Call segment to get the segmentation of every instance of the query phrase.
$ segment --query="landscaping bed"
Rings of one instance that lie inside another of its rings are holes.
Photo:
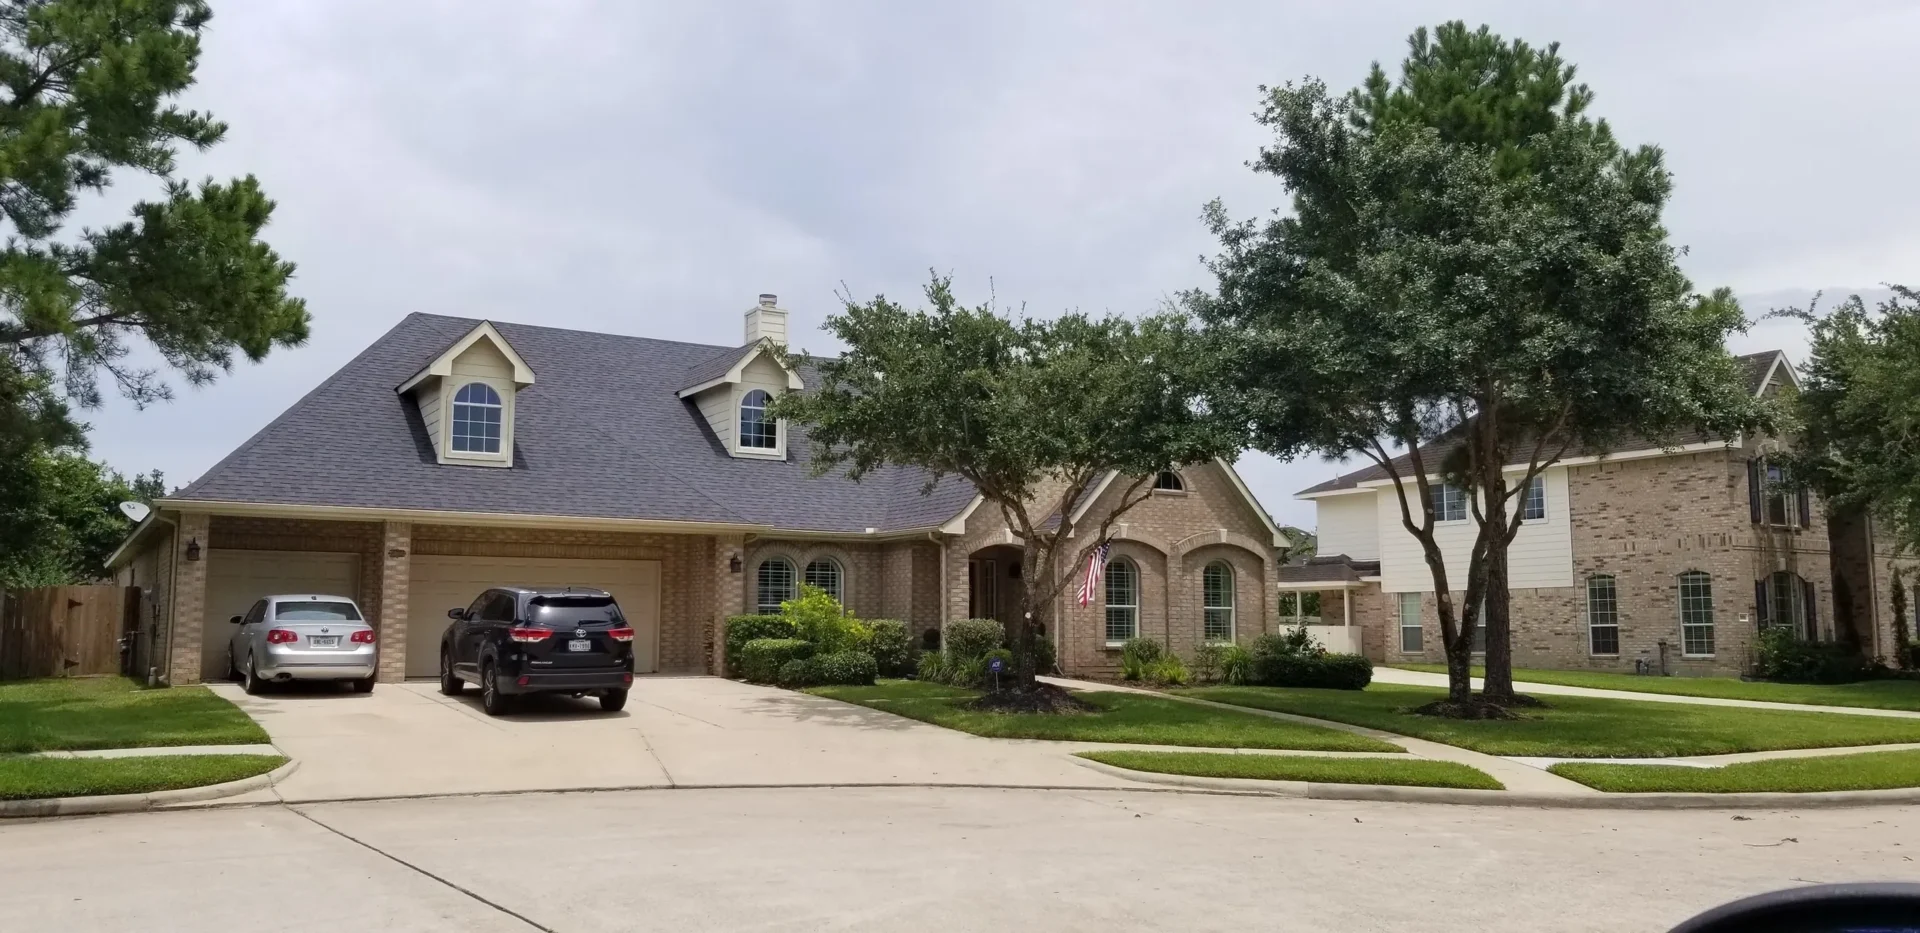
[[[1800,758],[1779,759],[1732,764],[1713,769],[1668,765],[1634,765],[1591,763],[1560,763],[1548,769],[1553,773],[1606,792],[1623,793],[1682,792],[1717,793],[1764,792],[1804,793],[1920,787],[1920,749]]]
[[[1004,713],[967,708],[980,695],[979,691],[926,682],[883,680],[872,686],[833,686],[813,688],[806,692],[985,737],[1209,747],[1385,752],[1401,752],[1397,746],[1338,730],[1278,720],[1254,714],[1215,709],[1167,698],[1115,692],[1080,692],[1075,695],[1096,709],[1085,713]]]
[[[33,756],[0,756],[0,800],[14,800],[143,793],[212,785],[264,774],[287,762],[284,757],[271,755],[177,755],[165,756],[110,758],[53,758]]]
[[[1504,786],[1486,773],[1459,763],[1418,759],[1354,758],[1333,758],[1256,754],[1199,753],[1117,750],[1076,753],[1079,757],[1131,770],[1188,776],[1307,782],[1503,790]]]
[[[116,677],[52,678],[0,684],[0,753],[163,746],[268,743],[267,734],[240,709],[203,687],[147,689],[128,679]]]
[[[1514,681],[1657,694],[1784,703],[1920,711],[1920,680],[1889,677],[1844,684],[1805,684],[1752,681],[1720,677],[1667,677],[1588,671],[1514,669]],[[1414,671],[1445,674],[1447,669],[1442,665],[1406,664],[1393,667]],[[1482,677],[1483,669],[1477,666],[1472,669],[1473,677]]]
[[[1547,695],[1548,707],[1520,709],[1521,719],[1509,721],[1469,721],[1414,715],[1409,710],[1444,696],[1442,689],[1374,683],[1364,691],[1247,687],[1207,687],[1177,691],[1186,696],[1364,726],[1459,746],[1490,754],[1516,756],[1601,758],[1670,757],[1770,750],[1920,742],[1920,720]]]

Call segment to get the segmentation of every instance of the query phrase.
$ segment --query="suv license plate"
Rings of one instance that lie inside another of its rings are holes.
[[[309,641],[312,647],[321,648],[329,648],[338,647],[340,639],[339,635],[330,635],[328,636],[309,636]]]
[[[589,639],[573,639],[568,641],[568,650],[571,652],[587,652],[592,650],[592,641]]]

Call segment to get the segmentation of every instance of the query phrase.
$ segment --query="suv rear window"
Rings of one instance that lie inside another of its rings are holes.
[[[277,603],[274,609],[274,619],[280,621],[303,621],[320,622],[361,621],[362,617],[352,603],[335,601],[302,601]]]
[[[540,596],[529,600],[528,607],[533,621],[547,626],[563,626],[584,623],[624,623],[624,618],[613,598],[602,596]]]

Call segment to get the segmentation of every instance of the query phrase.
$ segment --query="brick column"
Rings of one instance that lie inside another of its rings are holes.
[[[410,576],[411,524],[404,522],[384,522],[380,556],[380,599],[376,627],[378,631],[379,678],[380,682],[400,682],[406,678],[408,611]]]
[[[202,660],[206,606],[206,579],[208,562],[211,558],[209,544],[210,515],[203,513],[181,513],[174,539],[174,559],[177,570],[170,623],[171,650],[169,685],[195,684],[202,682]],[[198,560],[188,560],[186,556],[190,545],[198,547]]]
[[[726,668],[726,618],[744,613],[747,574],[744,539],[741,535],[717,535],[712,538],[714,545],[710,566],[710,573],[714,596],[714,617],[712,621],[712,648],[708,674],[724,675]],[[737,557],[743,561],[740,573],[732,572],[731,561]]]

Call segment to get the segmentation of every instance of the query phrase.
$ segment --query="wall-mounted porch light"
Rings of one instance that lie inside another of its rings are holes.
[[[730,557],[728,566],[731,573],[737,574],[741,572],[742,568],[742,561],[740,556],[736,553]]]
[[[201,545],[196,538],[191,538],[185,548],[185,558],[189,561],[199,561],[201,558]]]

